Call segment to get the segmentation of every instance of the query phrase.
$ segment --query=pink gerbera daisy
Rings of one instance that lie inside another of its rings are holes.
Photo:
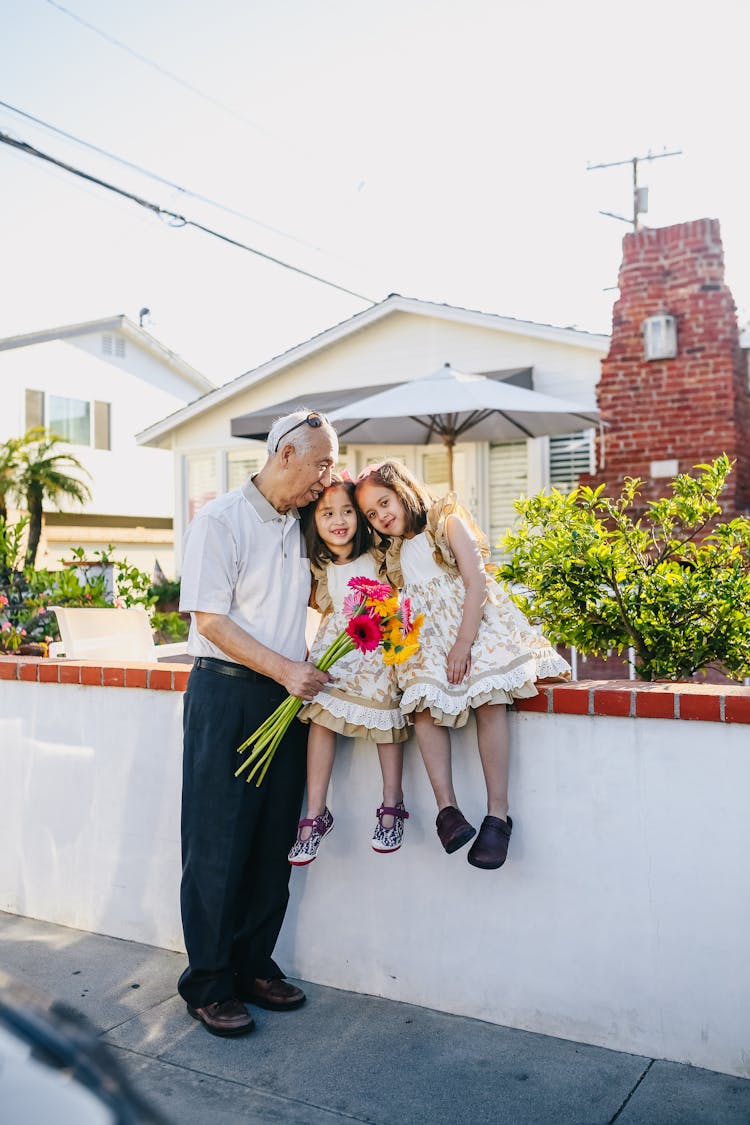
[[[353,592],[345,596],[343,603],[343,613],[348,618],[352,618],[363,604],[363,598],[362,594]]]
[[[349,580],[348,586],[366,596],[375,600],[383,600],[389,597],[391,593],[391,587],[374,579],[363,577],[356,577]]]
[[[352,639],[357,649],[363,652],[368,652],[377,649],[380,643],[381,637],[380,629],[378,625],[369,614],[361,614],[351,619],[346,628],[346,632]]]
[[[412,626],[411,603],[410,598],[406,597],[401,600],[401,614],[404,634],[411,631]]]

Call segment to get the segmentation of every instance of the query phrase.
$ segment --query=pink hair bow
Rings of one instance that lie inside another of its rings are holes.
[[[359,473],[355,479],[355,484],[360,482],[373,472],[381,468],[384,462],[379,462],[367,466]]]

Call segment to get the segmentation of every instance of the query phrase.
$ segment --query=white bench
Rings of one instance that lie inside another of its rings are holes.
[[[49,657],[86,660],[115,659],[126,661],[153,662],[187,653],[187,642],[155,645],[149,616],[143,607],[117,608],[62,607],[50,606],[50,610],[56,613],[62,641],[50,643]]]

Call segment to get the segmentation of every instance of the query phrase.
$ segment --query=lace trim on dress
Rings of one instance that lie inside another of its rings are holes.
[[[508,693],[511,697],[516,695],[537,694],[529,675],[528,661],[505,673],[483,677],[472,684],[459,696],[451,696],[437,684],[421,681],[407,687],[404,691],[401,703],[401,710],[407,715],[413,710],[418,702],[435,705],[447,715],[459,715],[476,700],[482,696],[495,691]]]
[[[383,730],[398,729],[406,726],[406,721],[399,707],[393,708],[368,708],[325,693],[319,693],[315,700],[327,711],[337,718],[343,719],[349,723],[374,729]]]
[[[571,670],[567,661],[557,653],[554,649],[551,648],[541,653],[533,652],[533,656],[537,669],[537,679],[542,679],[553,676],[563,676],[567,679],[570,678]]]
[[[320,693],[316,700],[306,705],[299,713],[300,720],[306,723],[313,722],[351,738],[360,738],[381,744],[404,742],[408,737],[409,730],[407,720],[399,709],[384,709],[374,710],[357,706],[348,706],[345,702],[326,695],[321,698]]]

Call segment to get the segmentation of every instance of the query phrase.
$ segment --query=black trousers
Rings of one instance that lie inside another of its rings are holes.
[[[182,811],[182,857],[181,908],[184,935],[189,964],[177,983],[180,994],[190,1005],[199,1007],[237,995],[237,977],[246,980],[284,976],[271,957],[288,906],[290,867],[286,856],[295,838],[305,780],[307,728],[294,719],[260,787],[233,774],[244,759],[235,750],[286,696],[283,687],[265,678],[256,681],[225,675],[206,667],[193,667],[185,694]]]

